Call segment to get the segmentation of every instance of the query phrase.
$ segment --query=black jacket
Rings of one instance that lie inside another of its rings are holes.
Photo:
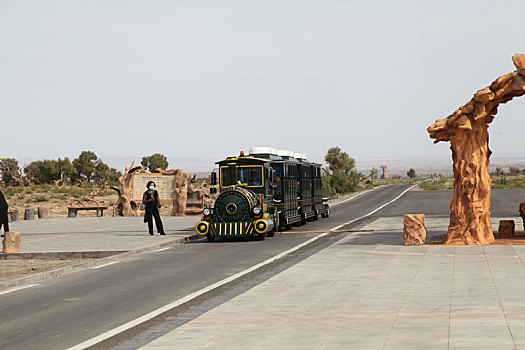
[[[2,192],[0,190],[0,209],[7,209],[8,207],[8,203],[7,203],[5,198]]]
[[[147,206],[156,206],[154,207],[160,206],[160,199],[157,190],[154,190],[153,197],[153,201],[148,201],[152,199],[151,194],[149,191],[145,191],[143,195],[143,203]]]

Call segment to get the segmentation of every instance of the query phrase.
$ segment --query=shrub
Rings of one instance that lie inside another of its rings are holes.
[[[46,202],[50,200],[47,196],[39,195],[40,196],[36,196],[35,201],[36,202]]]

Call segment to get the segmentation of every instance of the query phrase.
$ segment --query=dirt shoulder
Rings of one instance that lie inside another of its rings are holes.
[[[93,259],[70,259],[48,260],[34,259],[36,260],[20,260],[0,260],[0,282],[12,280],[29,276],[43,272],[49,271],[68,266],[80,264],[91,260]]]

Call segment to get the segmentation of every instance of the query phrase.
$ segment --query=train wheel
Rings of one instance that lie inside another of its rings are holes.
[[[285,225],[284,227],[284,231],[288,231],[291,230],[291,225],[287,224],[289,225]]]
[[[206,238],[207,236],[207,241],[210,242],[210,243],[215,241],[215,236],[207,235]]]
[[[270,237],[274,237],[276,232],[275,228],[273,229],[267,233],[267,236]]]
[[[265,240],[266,236],[266,234],[259,234],[258,236],[258,240],[261,241]]]
[[[326,206],[326,210],[325,217],[328,218],[330,217],[330,210],[329,206]]]

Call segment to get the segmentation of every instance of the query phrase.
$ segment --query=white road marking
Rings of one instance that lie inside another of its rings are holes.
[[[144,315],[129,322],[79,344],[66,350],[79,350],[87,348],[123,332],[149,320],[157,316],[194,299],[201,295],[220,287],[281,258],[329,234],[331,232],[326,232],[310,239],[286,251],[276,255],[258,264],[238,273],[199,290],[173,302]],[[416,186],[416,184],[404,191],[398,196],[392,200],[382,205],[371,212],[356,219],[351,220],[345,223],[332,228],[330,231],[336,230],[351,223],[374,214],[381,209],[401,198],[404,194]]]
[[[332,207],[351,200],[356,198],[364,194],[379,188],[385,186],[383,185],[369,190],[368,190],[360,192],[351,197],[344,200],[330,205]]]
[[[162,248],[154,251],[151,253],[155,253],[164,251],[173,248],[171,247],[165,247],[167,248]]]
[[[382,205],[371,212],[362,216],[359,217],[351,220],[336,227],[332,229],[331,230],[331,231],[340,229],[341,228],[354,222],[358,221],[362,219],[370,216],[374,214],[385,207],[401,198],[404,194],[412,189],[418,185],[419,184],[414,184],[414,185],[410,187],[404,191],[398,196],[392,200]]]
[[[97,269],[105,267],[111,265],[118,263],[119,263],[119,261],[115,261],[113,262],[112,262],[98,266],[93,267],[90,269]]]
[[[23,289],[25,289],[31,287],[39,285],[37,284],[29,284],[24,286],[16,287],[0,292],[0,296],[1,295],[9,293]]]

